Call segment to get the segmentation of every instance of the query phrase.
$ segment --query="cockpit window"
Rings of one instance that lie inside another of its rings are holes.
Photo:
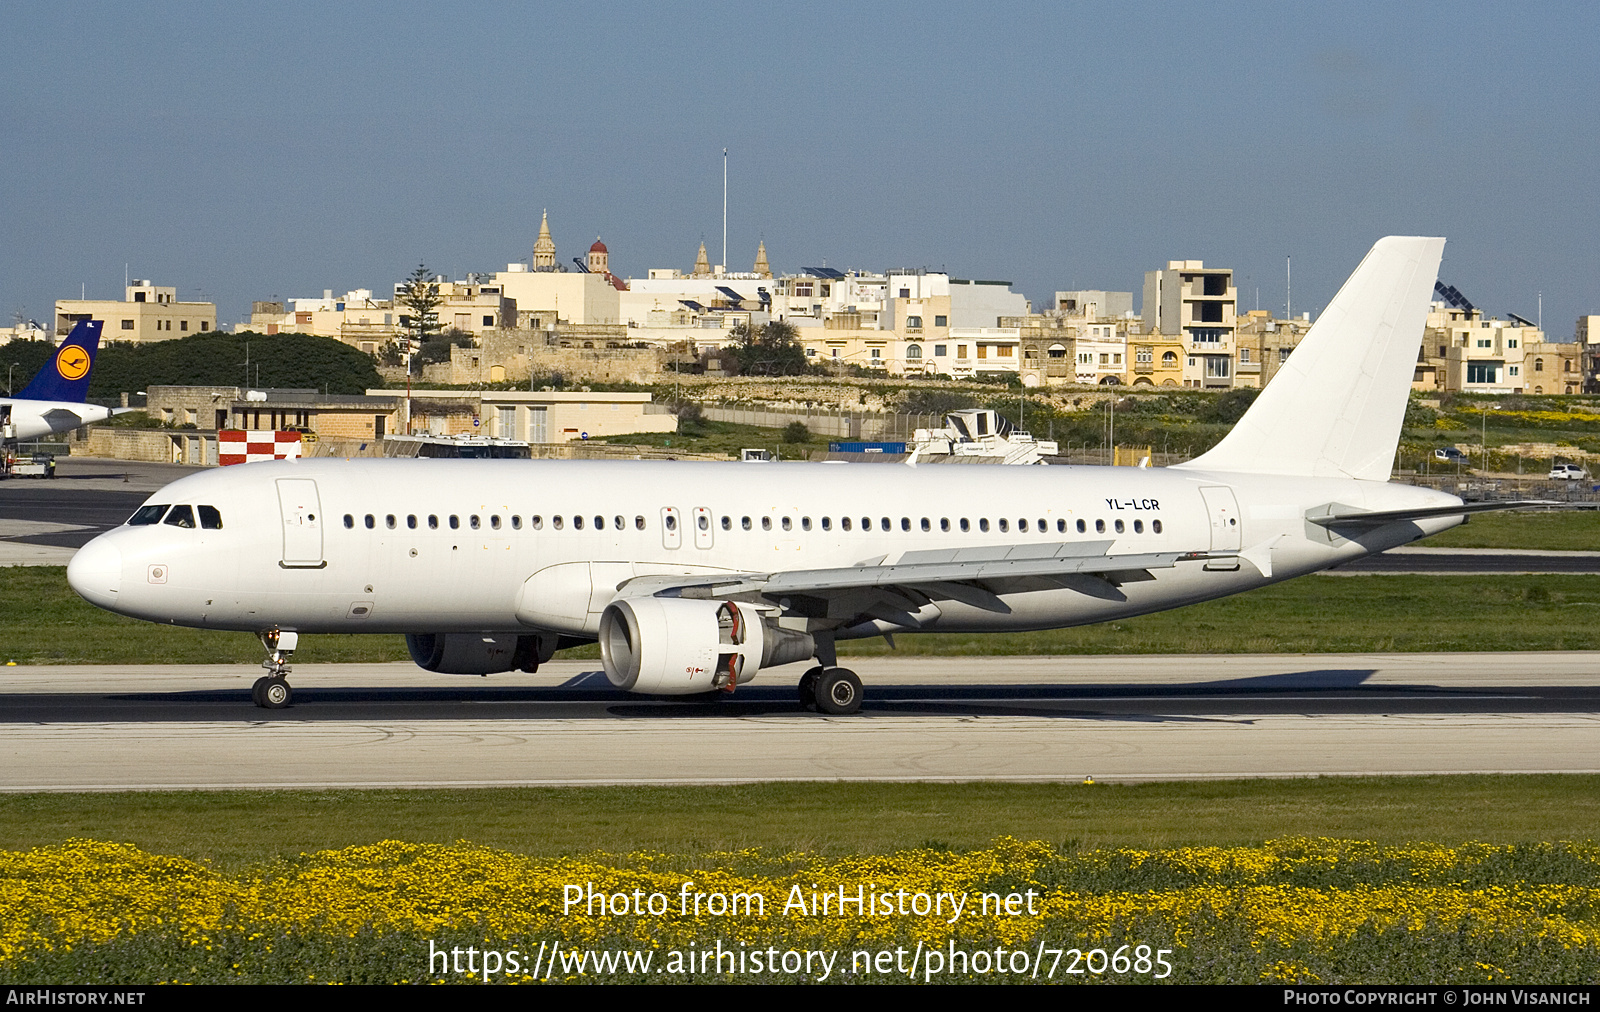
[[[214,506],[200,505],[197,509],[201,528],[206,529],[222,529],[223,525],[220,513]]]
[[[168,508],[166,504],[159,505],[147,505],[140,508],[128,521],[128,525],[133,526],[153,525],[159,523],[161,518]]]
[[[184,528],[194,528],[196,525],[192,508],[188,505],[181,504],[172,508],[165,520],[164,524]]]

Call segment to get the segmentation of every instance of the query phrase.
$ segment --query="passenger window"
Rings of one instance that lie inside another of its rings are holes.
[[[1114,523],[1116,533],[1124,533],[1125,529],[1124,522],[1118,518]]]
[[[582,530],[584,527],[584,518],[580,515],[574,515],[572,522],[574,530]]]
[[[1102,519],[1097,519],[1095,522],[1095,528],[1097,533],[1105,533],[1106,529],[1105,521]]]
[[[989,531],[989,521],[985,518],[980,518],[978,526],[980,531],[986,533]]]
[[[481,527],[480,517],[475,514],[469,516],[469,524],[471,529],[476,530]]]
[[[128,525],[133,526],[140,526],[157,524],[167,509],[168,505],[147,505],[140,508],[129,518]]]
[[[902,531],[911,531],[911,522],[909,517],[901,517],[901,527]]]
[[[668,513],[665,517],[664,521],[666,530],[670,532],[676,530],[677,524],[676,517],[672,514]]]
[[[1143,533],[1144,525],[1142,520],[1135,520],[1133,524],[1134,532],[1137,533]]]
[[[497,515],[491,515],[490,520],[490,525],[492,529],[499,530],[502,526],[501,518]]]
[[[1067,529],[1067,522],[1063,517],[1057,520],[1057,527],[1058,533],[1065,533]],[[1043,524],[1041,521],[1041,530],[1045,530]]]
[[[1158,534],[1162,533],[1162,522],[1158,519],[1152,521],[1151,526],[1152,532]]]
[[[1043,534],[1048,532],[1048,528],[1047,521],[1043,518],[1039,518],[1037,521],[1037,525],[1036,529],[1039,533]],[[1064,522],[1062,528],[1064,531]]]
[[[559,530],[563,529],[564,521],[563,517],[560,515],[554,515],[552,518],[552,525],[555,530]]]
[[[962,532],[970,532],[970,524],[967,518],[961,518],[959,524],[960,528]]]
[[[792,529],[792,519],[788,516],[781,517],[781,525],[783,530],[788,531]]]
[[[515,530],[520,530],[522,526],[522,520],[520,515],[512,515],[510,519],[511,527]]]
[[[832,522],[830,517],[823,516],[820,521],[821,529],[825,531],[831,530]]]
[[[164,520],[164,524],[182,528],[194,528],[196,525],[191,507],[187,505],[178,505],[173,507]]]
[[[801,526],[803,531],[810,531],[812,528],[812,522],[810,516],[806,516],[801,518]]]
[[[395,529],[397,526],[397,519],[395,515],[391,514],[386,515],[385,521],[387,529]]]
[[[764,531],[770,531],[772,528],[772,521],[770,516],[763,516],[761,519],[761,526]]]
[[[845,531],[850,531],[852,528],[852,520],[849,516],[841,518],[841,529]]]
[[[345,514],[343,517],[343,526],[348,529],[353,529],[354,525],[354,517],[350,514]]]
[[[892,523],[890,518],[886,517],[881,517],[880,524],[881,530],[886,532],[892,530]]]
[[[1086,524],[1084,520],[1080,519],[1076,521],[1076,529],[1078,533],[1086,533]]]
[[[452,530],[459,529],[460,525],[459,515],[450,515],[448,519],[449,526]]]
[[[998,527],[1000,532],[1004,533],[1008,533],[1009,524],[1007,518],[1000,518],[998,521]]]
[[[222,529],[223,525],[220,513],[214,506],[202,505],[197,507],[200,522],[202,529]]]
[[[624,530],[626,526],[624,517],[619,515],[614,517],[614,529],[619,530]]]
[[[437,515],[428,515],[428,525],[429,529],[438,529],[439,523]]]
[[[697,525],[700,530],[709,530],[709,518],[703,514],[699,514],[697,517]]]
[[[1019,518],[1017,522],[1017,529],[1019,533],[1027,533],[1029,529],[1029,524],[1027,518]]]
[[[601,516],[594,516],[594,528],[597,530],[603,530],[605,527],[604,518]]]
[[[371,514],[364,515],[364,526],[368,529],[375,529],[375,517]]]
[[[931,532],[931,523],[929,518],[923,517],[920,522],[920,527],[923,532]]]
[[[732,529],[732,518],[724,514],[721,518],[720,524],[723,530],[727,531]]]
[[[407,525],[408,529],[417,529],[418,524],[416,515],[407,515]]]
[[[534,515],[530,519],[530,523],[533,530],[541,530],[543,525],[542,515]]]
[[[870,517],[863,517],[861,520],[861,529],[865,532],[869,532],[872,528],[872,522]]]
[[[637,529],[642,531],[646,529],[646,521],[644,516],[638,515],[635,519],[635,525]]]
[[[940,530],[947,533],[950,531],[950,522],[948,518],[940,518]]]
[[[741,525],[743,530],[751,530],[753,525],[750,516],[741,517]]]

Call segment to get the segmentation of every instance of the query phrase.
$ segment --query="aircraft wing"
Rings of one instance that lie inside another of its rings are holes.
[[[621,585],[619,595],[695,598],[763,598],[770,602],[798,599],[827,602],[827,613],[873,613],[886,601],[892,605],[916,604],[906,594],[955,600],[982,609],[1006,613],[1010,610],[990,587],[996,582],[1028,578],[1052,580],[1096,596],[1122,597],[1114,582],[1150,579],[1150,569],[1172,568],[1181,560],[1211,558],[1207,553],[1183,552],[1108,555],[1112,540],[1064,545],[1020,545],[904,553],[891,564],[882,557],[849,567],[761,573],[641,577]],[[792,603],[795,610],[804,614],[808,609]]]

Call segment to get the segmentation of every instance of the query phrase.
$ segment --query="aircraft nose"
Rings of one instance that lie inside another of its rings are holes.
[[[119,593],[122,573],[122,553],[114,544],[107,543],[107,538],[102,537],[92,540],[75,554],[68,565],[67,579],[73,590],[90,603],[109,610],[115,610]]]

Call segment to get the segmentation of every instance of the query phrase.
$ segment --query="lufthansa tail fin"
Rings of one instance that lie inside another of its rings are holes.
[[[101,336],[104,321],[92,320],[80,320],[49,362],[34,377],[30,383],[14,396],[19,399],[66,402],[86,402],[91,372]]]
[[[1214,449],[1178,467],[1206,470],[1387,481],[1398,443],[1423,328],[1445,240],[1441,238],[1386,237],[1375,244],[1302,341],[1232,431]]]

